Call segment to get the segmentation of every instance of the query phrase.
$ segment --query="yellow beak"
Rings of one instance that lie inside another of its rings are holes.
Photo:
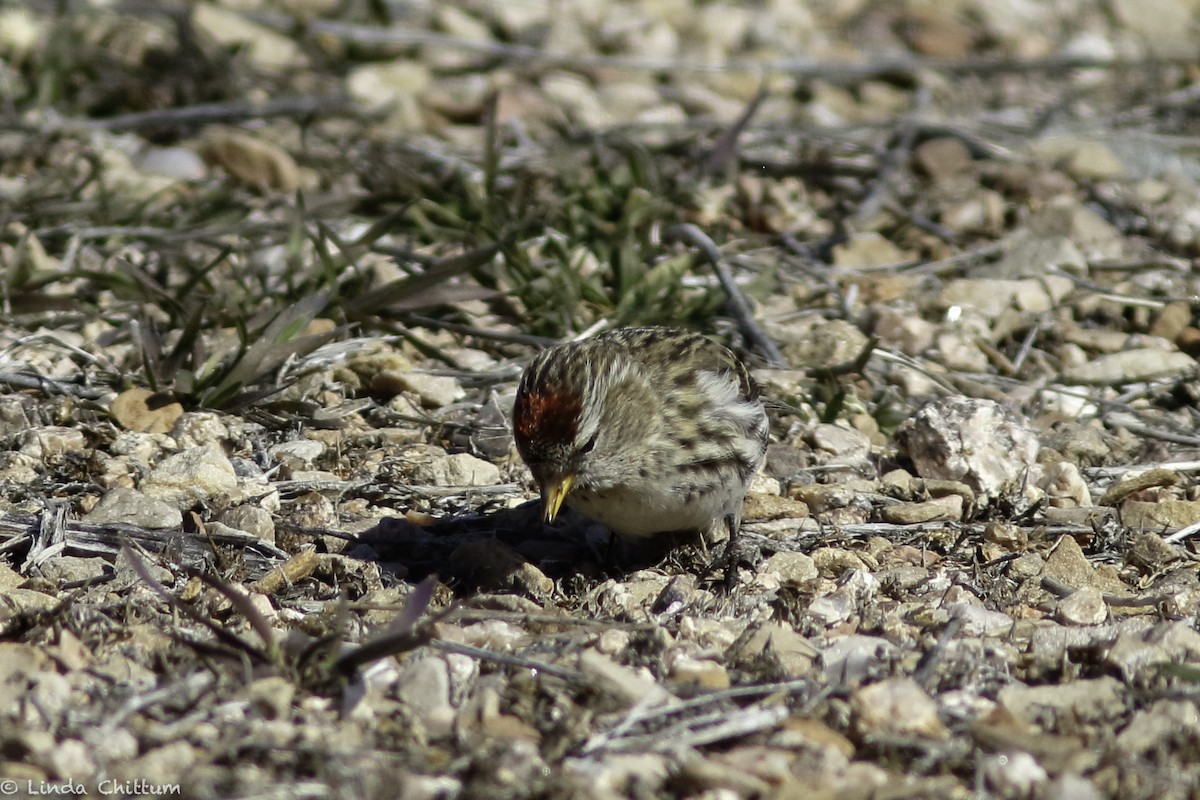
[[[547,482],[542,488],[542,495],[544,510],[544,520],[551,523],[558,514],[565,498],[573,486],[575,479],[575,475],[567,475],[556,481]]]

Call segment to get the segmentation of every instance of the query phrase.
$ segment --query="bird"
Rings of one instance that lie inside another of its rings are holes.
[[[749,485],[764,460],[770,428],[758,388],[743,363],[728,348],[699,333],[664,327],[627,327],[605,331],[593,337],[552,346],[540,352],[522,373],[512,412],[515,445],[540,490],[545,522],[553,522],[565,505],[602,524],[619,537],[638,539],[667,533],[698,532],[713,541],[723,523],[728,531],[727,553],[740,528],[743,502]]]

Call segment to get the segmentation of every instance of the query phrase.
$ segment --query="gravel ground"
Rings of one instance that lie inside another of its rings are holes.
[[[427,3],[205,0],[183,6],[80,2],[0,5],[0,796],[451,798],[1155,798],[1200,798],[1200,509],[1197,363],[1200,229],[1198,5],[1194,0],[916,3],[646,0]],[[705,569],[713,553],[685,536],[636,548],[577,516],[543,526],[529,476],[514,452],[507,421],[521,368],[544,344],[605,326],[644,323],[690,326],[743,354],[769,400],[773,443],[748,500],[734,587]]]

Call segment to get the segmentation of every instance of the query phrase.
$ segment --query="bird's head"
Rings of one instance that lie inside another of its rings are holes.
[[[546,521],[552,521],[557,515],[568,493],[578,484],[586,484],[596,465],[598,440],[602,439],[595,395],[604,389],[604,383],[586,374],[579,359],[562,359],[558,348],[552,348],[539,355],[526,371],[517,393],[513,411],[514,438],[519,452],[540,487]]]

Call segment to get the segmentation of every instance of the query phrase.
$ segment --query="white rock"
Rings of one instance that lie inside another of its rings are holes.
[[[1035,462],[1040,448],[1038,437],[1029,424],[1014,412],[991,400],[952,397],[928,403],[902,424],[896,435],[897,443],[913,462],[920,477],[960,481],[970,486],[981,500],[994,499],[1020,488],[1026,473]]]
[[[1014,620],[1002,612],[989,610],[971,603],[959,602],[947,607],[954,616],[962,622],[961,632],[965,636],[991,636],[995,637],[1004,636],[1010,633],[1014,625]]]
[[[1089,488],[1075,463],[1062,461],[1045,466],[1042,476],[1037,485],[1045,491],[1051,506],[1064,508],[1075,507],[1091,507],[1093,503]]]
[[[220,494],[233,491],[238,485],[238,480],[232,465],[220,446],[215,444],[191,448],[166,458],[155,467],[142,483],[140,488],[145,494],[168,502],[183,510]]]
[[[834,683],[844,683],[852,685],[861,681],[874,670],[879,668],[880,663],[889,661],[895,653],[897,647],[888,640],[880,637],[856,634],[834,639],[820,654],[820,662],[827,681]]]
[[[247,53],[258,67],[272,70],[298,67],[304,65],[307,61],[293,39],[249,20],[247,16],[232,9],[222,8],[212,4],[200,4],[193,10],[192,21],[198,30],[218,44],[224,46],[236,46]]]
[[[251,504],[245,504],[222,510],[217,514],[216,520],[234,529],[250,534],[270,543],[275,543],[276,530],[273,516],[267,509]]]
[[[229,440],[231,437],[225,417],[215,412],[199,411],[185,413],[177,419],[170,434],[180,448],[187,448],[205,446]]]
[[[133,489],[118,487],[107,492],[85,518],[89,523],[98,524],[114,523],[132,525],[152,529],[179,528],[182,520],[179,508],[174,504]]]
[[[1062,376],[1063,382],[1071,384],[1098,385],[1118,385],[1181,376],[1195,369],[1197,365],[1195,359],[1185,353],[1154,348],[1137,348],[1101,356],[1081,365],[1067,369]]]
[[[182,147],[149,147],[137,156],[134,163],[137,169],[148,174],[188,181],[199,181],[204,179],[209,172],[202,157],[192,150]]]
[[[52,459],[70,452],[80,452],[86,448],[86,438],[82,430],[59,426],[43,426],[28,430],[19,437],[19,452],[34,458],[43,459]]]
[[[790,551],[783,551],[774,554],[758,566],[757,573],[774,573],[782,585],[803,585],[818,577],[818,571],[812,558],[806,554]]]
[[[266,453],[282,466],[292,471],[297,470],[312,469],[316,461],[325,453],[326,447],[322,442],[310,439],[298,439],[293,441],[279,443],[269,448]]]
[[[80,782],[92,778],[96,775],[97,768],[92,755],[92,749],[80,739],[66,739],[57,743],[51,753],[51,763],[58,778]]]
[[[1046,782],[1049,776],[1032,755],[1023,751],[1011,751],[987,756],[982,763],[984,776],[988,784],[1003,797],[1029,797],[1037,787]]]
[[[435,457],[428,465],[423,465],[419,471],[419,477],[432,485],[443,486],[490,486],[500,483],[500,473],[497,466],[467,453],[459,453],[442,457]]]
[[[451,680],[449,666],[445,659],[435,656],[426,656],[411,661],[403,667],[397,680],[397,693],[400,700],[417,715],[432,735],[443,735],[450,732],[454,720],[455,710],[451,703]]]
[[[639,670],[620,664],[596,650],[589,648],[580,653],[579,667],[591,681],[595,682],[599,687],[628,705],[639,703],[648,707],[673,701],[674,696],[654,680],[653,676],[643,669]]]
[[[851,696],[851,706],[855,712],[858,726],[865,734],[884,733],[939,738],[946,736],[946,730],[938,717],[937,705],[914,679],[906,677],[892,678],[859,688]]]
[[[1104,797],[1096,787],[1090,781],[1075,773],[1065,773],[1046,785],[1038,797],[1051,798],[1058,800],[1100,800]]]
[[[465,397],[465,392],[458,380],[452,377],[429,375],[412,371],[403,373],[399,377],[399,382],[402,388],[417,395],[423,405],[427,408],[441,408],[451,404]]]
[[[1096,625],[1104,623],[1108,616],[1108,609],[1100,590],[1094,587],[1083,587],[1073,592],[1060,600],[1057,607],[1056,615],[1059,620],[1067,624],[1076,625]]]

